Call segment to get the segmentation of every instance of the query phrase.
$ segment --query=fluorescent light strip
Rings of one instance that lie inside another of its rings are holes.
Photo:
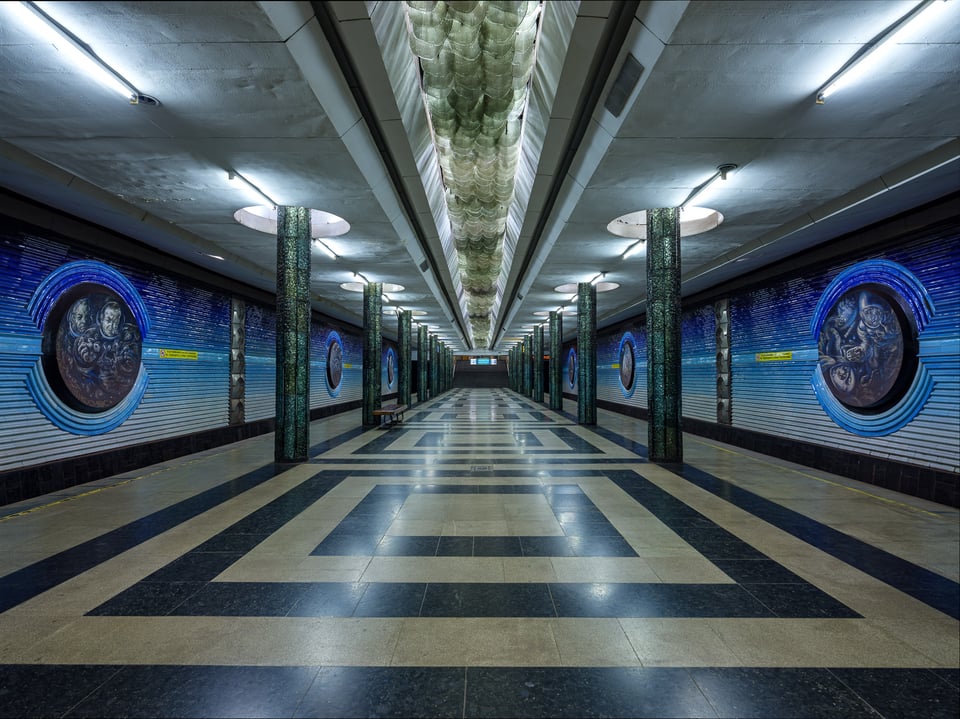
[[[10,5],[26,10],[20,15],[37,30],[49,38],[61,52],[72,57],[76,62],[89,76],[118,93],[132,104],[137,104],[142,95],[134,86],[99,57],[87,44],[32,2],[22,2]]]
[[[719,166],[714,174],[704,182],[692,190],[685,200],[678,206],[681,211],[697,196],[709,187],[712,183],[718,179],[727,180],[727,174],[737,168],[737,164],[727,163]]]
[[[623,261],[634,255],[640,252],[644,247],[645,240],[638,240],[627,249],[623,254],[621,258]]]
[[[239,181],[255,194],[266,201],[271,207],[276,208],[278,207],[278,203],[271,198],[258,187],[240,173],[235,170],[228,170],[228,180],[233,181],[231,182]]]
[[[946,6],[946,0],[923,0],[910,11],[878,36],[865,45],[826,82],[818,91],[816,95],[816,104],[824,104],[824,100],[836,91],[845,87],[861,77],[870,69],[870,65],[876,60],[875,52],[888,45],[889,41],[903,29],[931,7],[938,6],[942,8]]]
[[[333,260],[339,259],[339,256],[327,245],[321,240],[315,238],[313,241],[314,245],[316,246],[329,257]]]

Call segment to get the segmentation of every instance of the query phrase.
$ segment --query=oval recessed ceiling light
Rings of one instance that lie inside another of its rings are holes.
[[[277,212],[275,207],[260,205],[241,208],[234,213],[235,220],[242,225],[261,232],[276,235],[277,231]],[[342,235],[351,230],[348,222],[332,213],[315,209],[309,209],[311,235],[311,239],[326,238]]]
[[[363,292],[366,283],[361,282],[345,282],[340,284],[340,288],[348,291],[357,292]],[[402,285],[384,282],[382,285],[382,292],[387,293],[392,293],[401,292],[405,289]]]
[[[559,293],[569,295],[578,293],[578,283],[565,283],[554,288],[554,291]],[[600,281],[594,283],[597,292],[604,292],[611,291],[620,287],[619,283],[607,281]]]
[[[723,215],[716,210],[704,207],[692,206],[680,210],[680,234],[682,238],[702,233],[717,228],[723,221]],[[607,225],[607,230],[615,235],[630,239],[647,239],[647,225],[646,210],[640,210],[617,217]]]

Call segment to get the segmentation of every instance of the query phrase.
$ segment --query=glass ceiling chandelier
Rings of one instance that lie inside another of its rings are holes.
[[[493,308],[497,301],[507,217],[513,195],[529,84],[534,64],[540,0],[502,1],[406,1],[410,47],[419,60],[424,98],[439,162],[452,235],[473,337],[490,341]]]

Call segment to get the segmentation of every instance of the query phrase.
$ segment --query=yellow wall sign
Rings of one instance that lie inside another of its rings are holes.
[[[173,349],[159,349],[159,358],[164,359],[198,360],[198,351],[194,351]]]
[[[778,351],[776,352],[768,352],[756,353],[755,357],[757,362],[782,361],[788,361],[792,360],[792,351]]]

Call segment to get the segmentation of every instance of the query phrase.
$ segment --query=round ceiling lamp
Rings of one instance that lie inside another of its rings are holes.
[[[357,292],[363,292],[365,285],[363,282],[345,282],[340,284],[340,288],[348,291]],[[401,292],[405,289],[404,286],[397,284],[384,282],[382,285],[382,292],[387,293],[394,293]]]
[[[234,213],[234,219],[240,224],[260,232],[276,235],[278,226],[277,219],[277,211],[275,207],[260,205],[241,208]],[[349,223],[343,219],[331,213],[315,209],[309,209],[311,239],[335,237],[347,233],[350,229]]]
[[[565,295],[576,294],[578,291],[578,283],[565,283],[554,288],[554,291]],[[602,281],[594,283],[597,292],[606,292],[614,290],[620,287],[619,283],[607,281]]]
[[[717,228],[723,221],[723,214],[711,208],[692,206],[680,210],[680,237],[686,237],[702,233]],[[609,232],[620,237],[637,240],[647,238],[647,210],[639,210],[622,215],[611,221],[606,227]]]

